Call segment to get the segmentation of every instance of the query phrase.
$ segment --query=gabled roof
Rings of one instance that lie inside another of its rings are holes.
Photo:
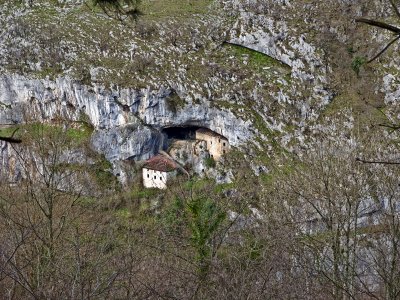
[[[155,170],[157,171],[168,172],[172,171],[178,168],[177,164],[173,161],[165,156],[164,156],[160,154],[158,155],[153,157],[146,161],[146,162],[143,167],[144,168]]]
[[[227,140],[227,138],[222,135],[219,134],[209,129],[205,128],[201,128],[197,130],[196,129],[196,133],[198,133],[205,134],[209,136],[217,137]]]

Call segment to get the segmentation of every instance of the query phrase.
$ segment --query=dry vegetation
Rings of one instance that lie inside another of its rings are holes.
[[[237,167],[234,183],[219,186],[209,179],[179,177],[166,192],[143,189],[139,180],[127,190],[105,185],[110,180],[97,183],[90,174],[96,165],[92,162],[66,163],[63,154],[77,147],[67,127],[52,128],[35,125],[24,137],[24,144],[14,146],[18,162],[24,168],[24,178],[16,186],[3,182],[0,200],[0,291],[2,299],[267,299],[350,299],[396,299],[400,291],[397,273],[400,269],[399,252],[400,235],[398,167],[356,162],[356,158],[387,158],[397,147],[381,137],[354,136],[339,146],[329,135],[315,141],[302,158],[293,158],[272,168],[268,177],[257,177],[248,172],[248,164],[233,153],[229,161]],[[371,218],[379,219],[379,224],[373,222]]]

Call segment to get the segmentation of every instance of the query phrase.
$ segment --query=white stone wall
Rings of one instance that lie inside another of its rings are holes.
[[[153,188],[166,189],[168,180],[176,175],[176,171],[166,172],[159,171],[145,168],[144,167],[142,171],[143,175],[143,184],[145,188]]]
[[[229,143],[226,139],[216,136],[212,136],[205,134],[196,132],[196,139],[203,140],[207,142],[206,147],[210,154],[210,156],[216,160],[219,160],[221,156],[222,156],[229,151]]]

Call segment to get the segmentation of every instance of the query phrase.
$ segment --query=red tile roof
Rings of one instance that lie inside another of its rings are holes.
[[[146,161],[146,162],[143,167],[149,169],[165,172],[169,172],[174,170],[177,169],[177,165],[175,162],[168,158],[164,156],[159,154],[159,155],[153,157]]]
[[[222,138],[228,140],[225,137],[209,129],[205,128],[201,128],[197,130],[196,129],[196,133],[198,133],[205,134],[210,136]]]

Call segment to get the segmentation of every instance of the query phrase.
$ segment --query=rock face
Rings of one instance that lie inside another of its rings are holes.
[[[71,120],[80,120],[84,118],[94,126],[95,130],[92,136],[92,145],[95,150],[105,155],[106,159],[113,163],[127,159],[140,160],[147,159],[156,154],[161,146],[164,137],[160,130],[164,127],[173,126],[195,125],[209,128],[227,137],[233,146],[239,146],[251,137],[250,124],[237,118],[230,112],[222,111],[212,107],[205,102],[200,104],[188,104],[177,111],[168,110],[167,100],[172,90],[162,87],[157,90],[144,89],[140,90],[123,89],[110,91],[100,86],[89,87],[80,84],[66,77],[59,78],[54,81],[31,79],[16,75],[2,75],[0,79],[0,124],[19,124],[31,119],[48,122],[59,117],[67,118]]]
[[[387,37],[354,23],[354,18],[374,12],[378,18],[390,17],[390,7],[378,1],[327,1],[316,3],[298,0],[260,1],[225,0],[220,2],[217,10],[208,10],[201,15],[192,15],[184,21],[179,17],[153,24],[144,23],[135,30],[84,9],[80,11],[81,1],[74,1],[62,8],[44,0],[35,2],[33,8],[26,5],[15,8],[10,1],[2,5],[0,11],[6,16],[0,20],[0,124],[18,124],[30,119],[48,122],[60,116],[72,120],[84,120],[92,124],[95,130],[90,141],[94,150],[102,154],[114,165],[114,173],[120,173],[121,162],[128,160],[137,161],[147,159],[157,153],[164,143],[163,128],[174,126],[195,126],[208,128],[226,137],[234,148],[253,144],[245,151],[245,160],[257,160],[257,155],[273,155],[276,144],[290,151],[301,151],[309,133],[321,127],[322,113],[330,107],[333,116],[343,105],[350,115],[354,109],[368,112],[372,98],[383,98],[388,112],[393,116],[398,116],[397,100],[400,88],[396,78],[399,68],[398,56],[371,69],[361,65],[355,73],[351,65],[362,56],[371,56]],[[244,47],[263,53],[270,57],[249,54]],[[107,29],[100,32],[89,31],[99,23]],[[255,173],[266,168],[260,160],[254,167]],[[43,20],[41,13],[45,7],[49,10],[49,19]],[[44,79],[50,69],[55,80]],[[20,74],[29,74],[36,78],[13,74],[15,69]],[[50,46],[59,45],[54,54]],[[285,66],[278,66],[275,60],[282,62]],[[394,46],[386,55],[397,50]],[[2,159],[7,155],[4,149]]]
[[[290,91],[286,92],[287,96],[283,95],[276,97],[281,101],[292,101],[302,96],[298,85],[311,84],[313,90],[311,97],[322,107],[328,104],[332,98],[332,93],[327,90],[327,67],[324,67],[324,63],[321,51],[314,45],[306,41],[308,37],[304,34],[293,33],[292,30],[285,20],[278,20],[268,15],[257,15],[253,13],[243,12],[238,16],[238,20],[231,30],[231,38],[230,42],[247,47],[268,55],[282,62],[291,67],[291,77],[297,80],[297,84],[293,85]]]

